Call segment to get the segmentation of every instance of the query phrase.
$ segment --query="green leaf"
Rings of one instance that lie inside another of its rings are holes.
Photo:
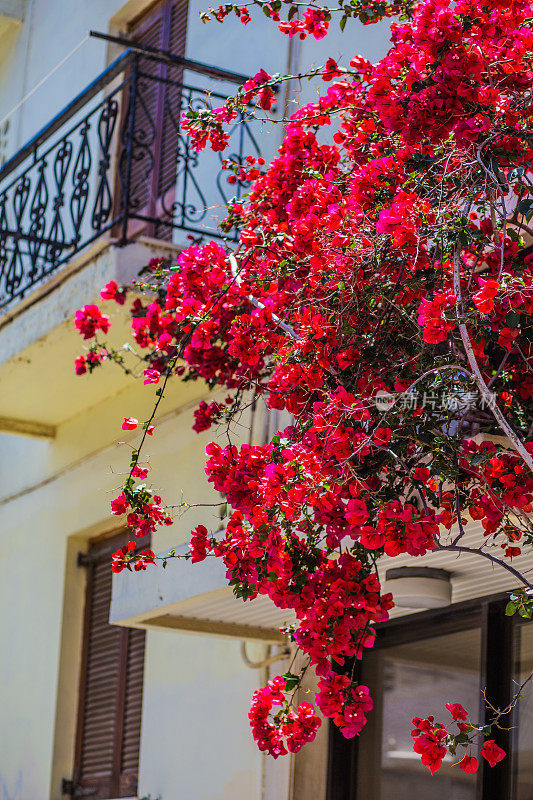
[[[513,616],[515,613],[517,609],[518,605],[518,603],[511,601],[506,605],[505,612],[506,616]]]
[[[285,686],[286,690],[286,691],[290,691],[297,687],[298,683],[298,679],[293,679],[295,680],[290,679],[292,680],[286,680]]]
[[[340,20],[339,25],[341,31],[344,31],[346,24],[347,20],[347,16],[345,15],[343,15]]]
[[[529,214],[533,213],[533,200],[523,199],[517,205],[516,209],[518,213],[528,216]]]

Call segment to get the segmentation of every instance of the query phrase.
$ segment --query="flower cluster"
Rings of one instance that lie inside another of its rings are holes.
[[[485,726],[477,726],[469,721],[467,713],[460,703],[447,703],[446,707],[458,729],[458,733],[452,733],[441,723],[436,723],[433,716],[426,718],[413,718],[414,728],[411,733],[414,741],[414,751],[421,756],[422,763],[433,773],[439,769],[445,757],[449,751],[455,755],[458,747],[465,747],[466,751],[458,762],[459,767],[467,774],[474,774],[480,765],[478,759],[469,752],[477,737],[490,735],[491,725]],[[493,739],[486,739],[480,749],[481,756],[493,767],[503,759],[506,754]]]
[[[111,568],[114,573],[119,573],[126,569],[137,571],[141,571],[146,570],[148,564],[155,564],[155,556],[154,552],[148,549],[143,550],[139,553],[136,549],[136,543],[130,540],[127,545],[123,546],[113,553]]]
[[[153,292],[135,298],[130,309],[132,333],[142,362],[142,379],[162,392],[168,378],[203,381],[207,390],[225,388],[225,403],[204,399],[195,412],[193,426],[198,433],[244,409],[250,401],[291,415],[291,422],[263,444],[208,444],[206,478],[232,507],[223,539],[215,539],[203,525],[192,532],[190,554],[195,563],[211,556],[222,560],[235,594],[246,600],[265,595],[297,620],[287,633],[319,677],[318,708],[348,737],[360,733],[372,704],[368,691],[343,673],[375,642],[375,624],[387,620],[393,598],[382,592],[375,567],[382,556],[421,556],[433,550],[476,553],[516,575],[515,560],[533,541],[533,441],[533,258],[526,247],[533,207],[529,173],[533,159],[532,108],[529,96],[533,63],[533,8],[529,0],[421,0],[409,21],[393,24],[390,52],[374,65],[356,55],[344,69],[331,59],[318,74],[328,79],[324,94],[292,114],[276,157],[265,170],[248,161],[241,178],[253,181],[246,200],[232,202],[221,230],[240,239],[233,255],[214,241],[182,250],[176,263],[150,269]],[[283,678],[255,695],[250,719],[260,747],[275,755],[297,749],[317,731],[313,710],[305,704],[294,710],[286,698],[292,679]],[[112,506],[140,536],[171,521],[159,497],[147,489],[136,452],[130,477]],[[415,749],[433,772],[451,748],[470,745],[475,728],[455,703],[449,705],[460,732],[454,734],[430,717],[415,721]],[[183,124],[194,146],[224,150],[236,106],[230,102],[220,109],[189,112]],[[272,5],[268,14],[289,34],[323,36],[329,22],[327,12],[313,7],[284,23]],[[92,304],[76,314],[76,325],[85,339],[107,332],[109,320]],[[270,107],[272,77],[263,71],[245,84],[243,96]],[[492,400],[479,409],[475,402],[436,407],[430,400],[436,393]],[[380,404],[379,398],[412,392],[425,402]],[[486,740],[480,752],[490,765],[502,757],[493,739]],[[473,520],[479,541],[464,547],[465,527]],[[477,757],[467,752],[459,763],[466,773],[477,769]],[[368,3],[371,19],[391,8]],[[116,301],[121,290],[107,284],[105,297]],[[128,549],[115,562],[136,563]],[[117,357],[95,340],[94,347],[116,361]],[[138,421],[126,417],[123,428],[136,430]]]
[[[75,373],[78,375],[82,375],[88,372],[92,372],[94,368],[100,365],[107,357],[107,353],[105,349],[92,348],[92,349],[88,351],[86,355],[82,354],[76,358],[74,363],[75,367]]]
[[[102,314],[98,306],[94,304],[88,304],[82,309],[76,311],[75,318],[75,325],[78,330],[84,339],[89,339],[94,337],[99,330],[106,334],[111,325],[108,315]]]
[[[329,15],[324,10],[309,8],[304,11],[303,19],[293,19],[286,22],[281,22],[278,26],[279,30],[291,37],[298,33],[299,38],[303,40],[309,35],[312,35],[315,39],[319,40],[325,37],[328,31],[329,23]]]
[[[297,753],[305,743],[313,741],[322,721],[315,715],[312,706],[306,702],[302,703],[294,710],[287,701],[285,694],[285,677],[277,676],[264,688],[259,690],[254,693],[249,714],[253,737],[256,741],[260,750],[267,752],[275,758],[288,752]],[[280,707],[276,714],[271,713],[274,706]]]

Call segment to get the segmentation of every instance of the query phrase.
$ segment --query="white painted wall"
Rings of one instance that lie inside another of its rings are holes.
[[[75,550],[91,536],[113,527],[107,507],[128,461],[128,447],[109,448],[118,433],[124,412],[145,416],[149,403],[137,389],[102,404],[60,427],[54,445],[17,440],[17,447],[9,447],[11,437],[3,436],[0,485],[8,489],[10,472],[24,473],[24,463],[38,453],[43,474],[48,472],[49,482],[39,488],[29,481],[26,494],[0,506],[2,541],[0,549],[0,642],[0,672],[5,690],[0,708],[0,775],[9,798],[17,790],[17,800],[31,800],[49,796],[58,798],[61,777],[68,777],[75,707],[84,573],[70,558],[70,568],[64,573],[69,536],[78,534]],[[182,798],[185,786],[188,798],[239,798],[253,800],[258,796],[262,761],[249,735],[246,711],[258,678],[242,664],[237,643],[169,633],[148,634],[142,743],[141,780],[143,791],[170,800]],[[198,437],[191,431],[192,409],[161,424],[151,446],[154,477],[169,502],[178,501],[182,493],[191,502],[219,500],[207,487],[202,462],[206,436]],[[155,540],[157,551],[186,540],[193,524],[206,517],[205,510],[196,510]],[[54,477],[54,471],[101,447],[100,452],[85,462]],[[166,407],[167,412],[186,398],[173,391]],[[56,728],[56,710],[60,710],[62,729]],[[61,659],[71,661],[70,675]],[[65,594],[65,579],[71,588]]]

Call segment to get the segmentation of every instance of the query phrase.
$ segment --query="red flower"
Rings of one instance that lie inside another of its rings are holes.
[[[476,758],[465,753],[463,757],[459,763],[460,768],[467,774],[473,774],[477,771],[479,764]]]
[[[192,556],[192,563],[196,563],[202,561],[206,558],[209,545],[207,533],[207,529],[202,525],[198,525],[192,532],[190,544],[190,549]]]
[[[446,703],[446,707],[453,717],[454,721],[461,720],[467,720],[468,714],[460,703]]]
[[[126,513],[129,504],[124,494],[122,492],[118,497],[111,501],[111,506],[112,514],[117,515],[121,515]]]
[[[331,57],[327,59],[322,78],[325,81],[329,81],[336,77],[340,77],[343,73],[338,68],[337,62]]]
[[[124,418],[124,420],[122,424],[122,429],[125,430],[133,430],[137,428],[138,424],[138,420],[136,418],[130,417],[126,417],[128,418]]]
[[[500,345],[509,351],[511,350],[513,343],[517,336],[520,330],[516,329],[502,328],[499,333],[498,342]]]
[[[493,767],[504,758],[506,754],[504,750],[497,745],[494,740],[487,740],[483,745],[481,749],[481,754],[488,762],[491,767]]]
[[[108,282],[105,287],[101,290],[100,295],[103,300],[114,300],[120,305],[124,305],[126,298],[126,289],[119,290],[117,282],[113,280]]]
[[[75,326],[83,336],[85,340],[94,337],[97,330],[102,330],[103,333],[107,333],[111,325],[109,317],[101,313],[97,305],[92,304],[85,305],[83,309],[76,311],[75,318]]]
[[[75,364],[75,371],[77,375],[82,375],[87,372],[86,357],[82,355],[76,357],[74,364]]]
[[[488,314],[494,307],[494,299],[498,292],[500,286],[499,282],[493,279],[484,280],[480,278],[479,281],[481,288],[473,297],[473,303],[481,314]]]
[[[385,445],[389,443],[392,437],[392,430],[389,428],[377,428],[374,432],[374,440],[377,445]]]
[[[519,547],[510,546],[505,548],[505,556],[511,559],[521,554],[521,548]]]
[[[418,481],[425,483],[427,482],[430,476],[430,472],[428,468],[424,467],[419,467],[414,469],[413,474],[413,478]]]
[[[145,376],[144,384],[158,384],[161,374],[158,370],[150,368],[144,370],[144,378]]]

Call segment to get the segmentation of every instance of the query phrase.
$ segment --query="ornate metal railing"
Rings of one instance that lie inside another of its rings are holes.
[[[166,63],[163,70],[156,59],[128,50],[0,169],[0,307],[18,299],[106,232],[122,246],[142,233],[168,240],[177,238],[173,231],[179,229],[200,236],[219,236],[216,225],[229,198],[241,194],[246,184],[229,185],[221,168],[222,154],[209,151],[197,154],[179,128],[185,109],[220,106],[226,96],[183,83],[183,65]],[[231,131],[230,149],[223,154],[240,163],[247,154],[260,154],[258,145],[246,120],[237,119]],[[239,76],[212,68],[217,77],[239,83]]]

